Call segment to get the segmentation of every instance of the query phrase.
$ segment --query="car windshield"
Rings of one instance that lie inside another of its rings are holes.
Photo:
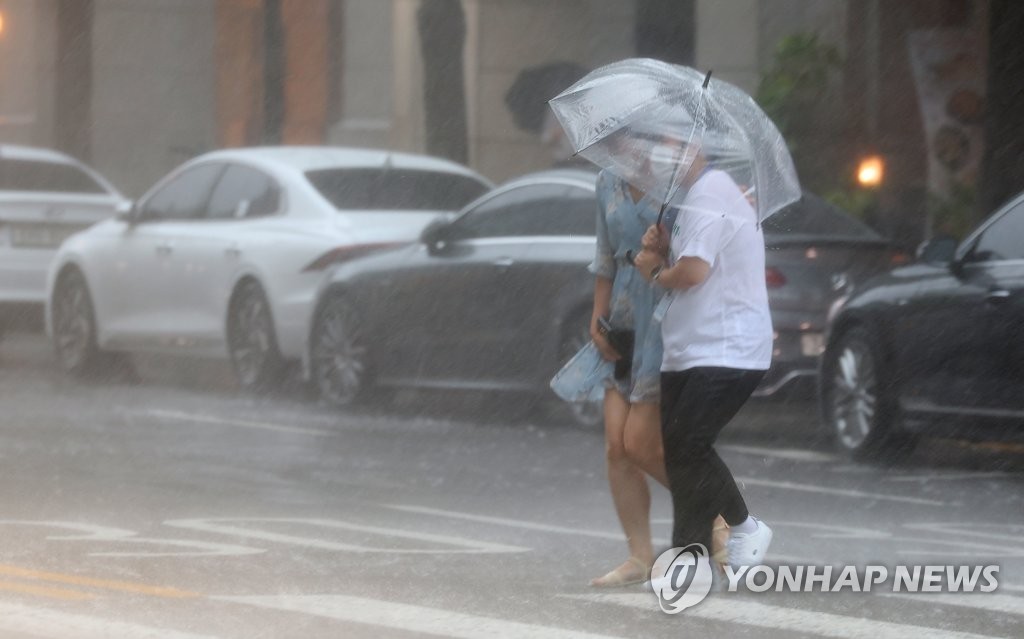
[[[407,211],[411,210],[456,211],[489,189],[486,185],[470,177],[442,172],[393,168],[389,169],[368,169],[328,169],[305,172],[306,177],[317,190],[340,211]]]
[[[107,192],[100,184],[85,172],[73,165],[53,162],[4,159],[0,159],[0,190],[38,192],[103,194]]]
[[[836,238],[872,241],[883,241],[882,236],[867,225],[852,217],[817,196],[806,193],[800,201],[791,205],[765,220],[763,227],[766,235],[789,236],[798,236],[802,238]]]

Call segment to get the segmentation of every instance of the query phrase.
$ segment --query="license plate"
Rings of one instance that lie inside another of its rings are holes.
[[[819,333],[806,333],[801,336],[801,348],[803,356],[815,357],[819,356],[824,350],[824,341],[823,334]]]
[[[34,225],[27,226],[14,226],[11,230],[11,242],[14,247],[25,248],[57,248],[73,231]]]

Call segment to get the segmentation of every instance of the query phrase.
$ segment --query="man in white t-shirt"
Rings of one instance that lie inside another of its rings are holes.
[[[769,527],[751,516],[730,472],[713,447],[717,436],[757,388],[771,362],[773,334],[766,289],[764,240],[755,210],[730,175],[709,165],[698,151],[682,181],[687,190],[668,242],[662,229],[652,226],[644,237],[644,251],[634,259],[636,268],[649,280],[670,290],[669,303],[661,323],[664,347],[661,381],[661,412],[665,459],[674,508],[673,547],[683,547],[696,542],[711,548],[712,522],[720,512],[730,527],[729,564],[739,567],[760,564],[773,535]]]

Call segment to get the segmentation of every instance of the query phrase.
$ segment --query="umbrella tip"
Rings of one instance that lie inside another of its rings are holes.
[[[707,73],[705,78],[703,82],[702,88],[706,89],[708,87],[711,77],[713,70],[709,70]]]

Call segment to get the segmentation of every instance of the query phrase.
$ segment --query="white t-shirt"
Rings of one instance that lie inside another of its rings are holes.
[[[681,371],[696,367],[721,367],[750,370],[768,370],[773,346],[773,332],[766,289],[764,239],[754,210],[732,178],[724,172],[712,169],[704,173],[689,190],[681,206],[672,234],[670,246],[673,263],[682,257],[697,257],[711,265],[707,280],[696,287],[672,291],[670,304],[661,320],[664,346],[662,371]]]

